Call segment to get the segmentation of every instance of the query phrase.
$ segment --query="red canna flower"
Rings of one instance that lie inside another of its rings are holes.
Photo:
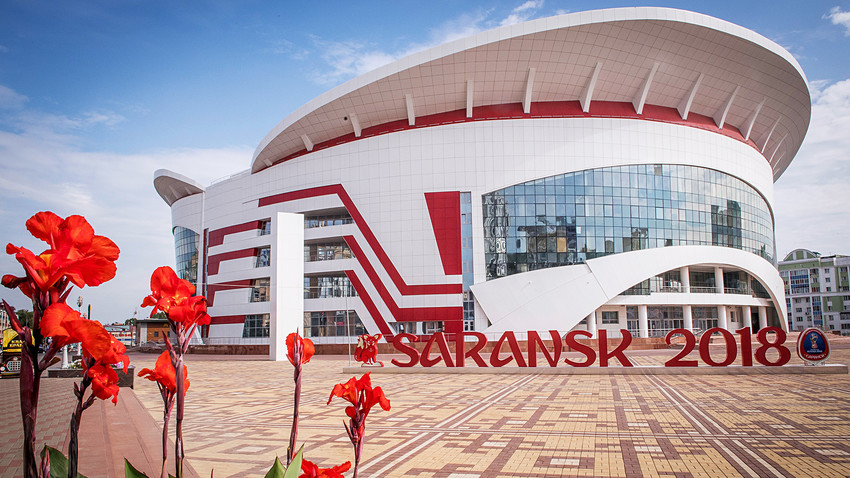
[[[328,405],[336,397],[341,397],[353,405],[346,407],[345,413],[350,417],[349,424],[344,424],[349,438],[354,447],[355,457],[354,477],[356,478],[363,446],[365,433],[365,421],[372,407],[378,403],[386,411],[390,411],[390,403],[380,387],[372,388],[368,372],[359,379],[352,377],[347,383],[335,385],[328,400]]]
[[[351,467],[350,460],[340,465],[334,466],[331,468],[320,468],[316,465],[308,460],[304,459],[301,466],[302,473],[298,478],[344,478],[343,472],[348,471]]]
[[[336,384],[333,389],[329,398],[328,403],[329,405],[334,397],[340,397],[348,401],[353,405],[346,408],[346,414],[350,417],[355,417],[355,406],[362,411],[364,420],[374,405],[378,404],[386,411],[390,411],[390,402],[385,396],[381,387],[371,388],[370,373],[366,373],[359,379],[352,377],[349,381],[344,384]]]
[[[151,289],[152,293],[143,300],[142,307],[154,306],[151,317],[158,311],[162,311],[166,313],[171,321],[182,325],[187,330],[196,325],[206,325],[210,324],[210,318],[206,311],[206,299],[202,296],[193,296],[195,288],[190,282],[179,278],[173,270],[167,266],[156,268],[151,278]]]
[[[43,336],[54,338],[51,347],[57,350],[66,344],[81,343],[84,355],[92,357],[96,362],[110,365],[122,363],[125,374],[129,363],[129,358],[125,355],[126,347],[115,339],[99,322],[82,318],[78,312],[73,310],[66,303],[58,303],[50,306],[45,312],[40,323],[40,328]]]
[[[70,216],[64,219],[51,212],[38,212],[27,221],[26,226],[33,236],[46,242],[50,247],[38,256],[31,251],[25,248],[7,244],[6,249],[7,254],[14,254],[26,271],[27,279],[32,281],[35,288],[43,291],[52,287],[64,277],[81,288],[87,285],[96,286],[113,278],[116,271],[115,262],[119,255],[119,249],[109,238],[95,235],[93,229],[82,216]],[[22,281],[26,279],[12,276],[4,276],[2,282],[4,286],[11,287],[17,286],[32,299],[33,286],[24,287]]]
[[[288,335],[286,340],[287,352],[287,357],[291,364],[296,365],[296,363],[308,363],[315,352],[315,347],[312,341],[308,338],[303,338],[296,332]]]
[[[87,369],[86,373],[92,380],[92,393],[97,397],[101,399],[106,400],[112,397],[113,404],[117,404],[117,397],[119,390],[118,382],[119,378],[117,373],[112,366],[96,362],[93,366]]]
[[[176,373],[168,351],[164,351],[158,358],[155,364],[154,370],[143,368],[138,374],[139,377],[143,377],[156,382],[162,387],[172,393],[176,392]],[[184,375],[185,391],[189,386],[189,381],[186,380],[187,374],[187,368],[184,364]]]

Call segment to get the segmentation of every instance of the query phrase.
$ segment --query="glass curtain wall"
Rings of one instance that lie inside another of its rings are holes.
[[[198,261],[199,234],[187,228],[176,226],[173,231],[175,243],[176,271],[177,276],[190,282],[197,287]]]
[[[691,166],[659,164],[622,166],[574,172],[535,180],[482,195],[487,279],[549,267],[576,264],[599,256],[649,248],[677,245],[716,245],[746,250],[773,262],[775,255],[772,215],[766,201],[756,190],[737,178],[715,170]]]

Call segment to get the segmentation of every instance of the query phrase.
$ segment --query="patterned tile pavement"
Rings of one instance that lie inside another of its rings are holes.
[[[574,476],[613,477],[662,476],[688,477],[747,476],[850,476],[850,375],[686,376],[404,375],[374,375],[372,384],[381,386],[393,405],[390,413],[375,408],[368,418],[361,476],[468,478],[510,476],[547,477]],[[187,454],[202,477],[214,469],[216,476],[263,476],[276,455],[285,455],[291,416],[292,370],[288,362],[271,363],[259,357],[228,360],[218,357],[191,356],[188,361],[191,386],[187,399],[185,435]],[[343,427],[343,402],[326,403],[332,386],[349,378],[340,371],[349,364],[346,358],[317,356],[305,366],[299,438],[308,458],[328,467],[354,458]],[[135,392],[153,416],[159,416],[161,404],[155,387],[139,385]],[[674,355],[673,350],[627,352],[639,364],[660,364]],[[850,363],[850,341],[835,340],[831,363]],[[155,356],[133,357],[143,367]]]
[[[667,376],[481,375],[374,375],[373,384],[383,387],[393,406],[389,413],[375,408],[369,417],[360,477],[530,477],[745,476],[850,476],[850,375],[685,375]],[[190,381],[184,430],[187,457],[200,476],[233,477],[262,477],[276,456],[285,456],[291,418],[292,370],[288,362],[271,363],[262,357],[230,357],[193,355],[188,357]],[[349,361],[342,357],[317,356],[305,366],[299,438],[308,458],[326,467],[353,459],[353,452],[344,430],[344,401],[326,402],[332,386],[349,378],[341,372]],[[71,394],[44,394],[39,420],[40,438],[61,446]],[[21,476],[15,469],[19,449],[8,428],[21,426],[14,412],[0,425],[0,476]],[[154,384],[139,380],[134,391],[121,389],[127,399],[139,400],[138,415],[146,408],[155,424],[161,420],[161,400]],[[643,365],[660,364],[674,355],[672,351],[628,351],[631,360]],[[831,363],[850,363],[850,340],[834,339]],[[16,391],[10,391],[17,381],[0,381],[0,398],[16,412]],[[137,369],[154,365],[155,355],[130,355]]]

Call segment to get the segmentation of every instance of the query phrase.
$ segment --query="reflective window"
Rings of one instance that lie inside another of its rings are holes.
[[[619,324],[619,316],[617,311],[602,311],[601,324]]]
[[[305,228],[311,228],[332,226],[337,225],[352,224],[353,220],[347,212],[343,214],[331,214],[310,216],[305,218]]]
[[[329,337],[344,336],[355,337],[368,333],[355,311],[349,310],[347,316],[345,311],[304,312],[304,333],[305,337]]]
[[[463,327],[464,331],[474,331],[475,327],[475,318],[474,299],[470,287],[474,282],[473,254],[472,207],[471,192],[460,192],[461,229],[462,278],[463,290]]]
[[[247,338],[250,337],[269,337],[269,314],[255,314],[251,315],[246,315],[243,330],[243,337]]]
[[[269,235],[271,232],[271,220],[269,219],[260,220],[259,235]]]
[[[269,301],[269,294],[270,278],[252,279],[252,291],[250,301],[253,302],[264,302]]]
[[[737,178],[715,170],[691,166],[665,165],[632,165],[574,172],[530,181],[482,195],[487,279],[543,268],[580,263],[599,256],[649,248],[679,245],[716,245],[746,250],[774,262],[773,221],[766,201],[751,187]]]
[[[270,265],[270,247],[264,247],[257,249],[257,253],[256,258],[255,267],[266,267]]]
[[[176,269],[176,273],[180,278],[188,281],[197,287],[198,259],[199,234],[187,228],[176,226],[173,231],[175,243]]]
[[[346,243],[342,242],[341,243],[313,244],[306,244],[304,247],[304,258],[305,262],[323,261],[330,260],[350,259],[354,256]]]
[[[348,277],[344,275],[334,275],[330,276],[304,276],[304,299],[342,297],[355,297],[357,294]]]

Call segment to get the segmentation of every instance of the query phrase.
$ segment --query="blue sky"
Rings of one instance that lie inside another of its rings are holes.
[[[26,246],[39,252],[44,248],[24,230],[25,219],[39,210],[85,215],[98,233],[112,238],[122,249],[116,279],[97,288],[73,292],[93,304],[93,317],[106,322],[130,318],[147,292],[150,274],[158,265],[174,265],[169,209],[152,188],[152,171],[165,167],[205,183],[247,169],[255,146],[283,117],[324,91],[369,70],[416,51],[500,25],[562,13],[647,3],[591,1],[431,1],[427,2],[93,1],[82,2],[5,0],[0,3],[0,242]],[[810,82],[813,99],[812,123],[801,151],[776,186],[775,204],[778,255],[801,246],[825,253],[850,253],[848,209],[850,198],[850,40],[850,1],[838,1],[663,2],[654,4],[701,12],[747,27],[779,43],[797,57]],[[0,296],[20,308],[32,308],[20,293],[0,290]],[[0,256],[0,272],[19,274],[20,268],[10,256]]]

